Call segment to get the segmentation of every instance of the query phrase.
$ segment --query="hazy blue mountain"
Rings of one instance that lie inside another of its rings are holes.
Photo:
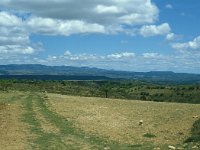
[[[140,72],[118,71],[112,70],[108,70],[95,68],[83,67],[61,66],[49,66],[34,64],[17,65],[13,64],[14,65],[0,65],[0,73],[1,77],[0,78],[6,78],[6,76],[7,75],[11,75],[7,77],[11,78],[14,74],[16,78],[22,78],[22,75],[25,75],[24,78],[31,78],[35,77],[32,75],[40,75],[41,79],[48,78],[46,77],[51,77],[50,79],[70,79],[78,80],[80,77],[80,80],[84,79],[88,79],[95,80],[95,78],[99,79],[109,79],[114,78],[127,79],[146,80],[153,81],[168,82],[172,81],[173,82],[188,82],[192,83],[193,82],[195,83],[200,82],[200,74],[176,73],[168,71],[162,71]],[[64,78],[60,76],[65,76],[65,78]],[[58,77],[53,77],[53,76],[57,76]],[[38,79],[37,76],[36,79]]]

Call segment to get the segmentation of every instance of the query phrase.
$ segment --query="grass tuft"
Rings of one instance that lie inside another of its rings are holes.
[[[151,138],[155,138],[157,136],[155,135],[150,133],[146,133],[142,136],[144,137]]]

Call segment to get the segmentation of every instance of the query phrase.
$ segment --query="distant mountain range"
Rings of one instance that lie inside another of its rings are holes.
[[[95,68],[83,67],[61,66],[49,66],[34,64],[17,65],[13,64],[14,65],[0,65],[0,78],[18,78],[22,79],[25,78],[33,79],[45,79],[49,77],[49,79],[58,79],[56,78],[63,80],[93,80],[98,79],[96,80],[123,79],[127,79],[144,80],[148,81],[169,82],[194,83],[200,83],[200,74],[177,73],[176,73],[168,71],[162,71],[140,72],[118,71],[112,70],[108,70]]]

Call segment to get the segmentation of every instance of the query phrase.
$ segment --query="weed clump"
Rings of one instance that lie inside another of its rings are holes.
[[[200,119],[196,121],[195,122],[193,125],[191,132],[192,133],[191,137],[188,138],[185,142],[185,143],[192,142],[200,142]]]
[[[155,138],[157,136],[155,135],[150,133],[146,133],[142,136],[144,137],[151,138]]]

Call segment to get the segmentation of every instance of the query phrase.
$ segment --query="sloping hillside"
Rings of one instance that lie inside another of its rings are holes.
[[[114,150],[119,149],[156,149],[154,148],[168,149],[169,145],[181,148],[190,149],[195,146],[198,148],[198,143],[192,143],[184,144],[183,142],[191,136],[190,133],[193,124],[197,120],[200,113],[200,105],[186,104],[164,103],[133,101],[109,99],[80,97],[76,96],[65,96],[57,94],[22,92],[6,92],[0,94],[0,144],[0,149],[60,149],[58,150],[67,149],[69,150],[74,149],[103,149],[107,150],[112,149]]]

